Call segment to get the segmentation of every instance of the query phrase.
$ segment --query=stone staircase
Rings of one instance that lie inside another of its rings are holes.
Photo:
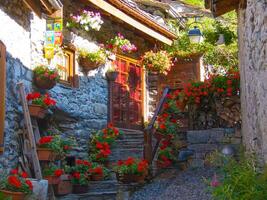
[[[114,200],[118,199],[122,200],[128,198],[121,198],[126,194],[117,194],[120,193],[124,193],[132,188],[136,188],[136,185],[125,185],[121,184],[117,181],[114,173],[112,173],[110,179],[101,181],[90,181],[88,193],[82,194],[76,195],[78,194],[70,194],[66,196],[58,197],[59,200]],[[143,147],[144,139],[142,131],[126,129],[119,129],[124,133],[120,138],[116,140],[115,144],[111,147],[112,153],[109,158],[110,164],[115,163],[119,160],[123,160],[128,158],[130,156],[137,158],[143,158]]]

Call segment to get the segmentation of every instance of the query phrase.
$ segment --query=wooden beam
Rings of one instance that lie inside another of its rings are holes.
[[[23,0],[23,1],[27,6],[30,10],[31,10],[40,18],[41,18],[42,12],[42,10],[40,2],[36,0]]]
[[[48,1],[49,0],[40,0],[40,1],[45,8],[47,12],[47,14],[52,15],[54,12],[54,10],[52,6]]]
[[[126,14],[110,4],[103,0],[88,0],[88,1],[104,11],[109,13],[115,17],[134,27],[140,31],[168,45],[171,45],[173,41],[172,40],[153,30],[136,20]]]
[[[6,82],[6,48],[4,44],[0,41],[0,153],[2,153],[4,149],[4,133],[5,115],[5,100]]]

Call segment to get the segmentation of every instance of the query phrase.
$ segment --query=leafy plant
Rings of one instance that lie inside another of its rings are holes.
[[[64,170],[54,165],[51,165],[47,167],[43,170],[43,175],[44,177],[49,176],[53,176],[60,177],[64,172]]]
[[[173,64],[170,55],[165,51],[159,51],[157,52],[150,51],[146,52],[142,59],[143,66],[149,71],[158,71],[158,72],[163,74],[167,74]]]
[[[92,165],[92,163],[86,160],[76,160],[76,162],[75,166],[74,166],[69,169],[69,173],[71,174],[71,180],[72,184],[84,185],[88,185],[90,179],[90,175],[89,171]]]
[[[102,48],[99,49],[99,50],[91,52],[84,48],[80,48],[82,49],[78,49],[79,54],[79,58],[85,58],[92,62],[95,62],[101,64],[105,63],[107,56],[105,50]]]
[[[42,95],[38,92],[32,92],[34,93],[29,93],[26,97],[27,100],[32,104],[41,106],[45,108],[47,108],[51,106],[55,106],[56,105],[56,101],[49,96],[49,94]]]
[[[160,144],[160,149],[158,153],[158,157],[157,160],[160,166],[165,167],[166,167],[170,166],[173,162],[174,161],[176,160],[174,154],[173,150],[171,146],[171,141],[169,140],[162,140]]]
[[[57,70],[56,69],[48,68],[50,67],[45,65],[42,65],[35,67],[33,71],[34,76],[35,76],[37,81],[43,79],[48,79],[52,81],[53,80],[57,81],[61,78],[60,77]]]
[[[2,177],[0,182],[1,188],[1,189],[14,192],[21,192],[27,194],[31,194],[32,192],[33,186],[31,181],[29,179],[28,181],[28,176],[26,172],[21,172],[21,173],[16,169],[12,169],[14,170],[11,170],[9,175],[7,176]]]
[[[146,160],[142,160],[136,159],[132,157],[127,158],[129,159],[123,161],[121,160],[118,161],[116,166],[114,167],[114,171],[118,173],[120,175],[131,174],[140,175],[140,176],[146,173],[147,173],[148,167],[148,163]]]
[[[133,44],[120,33],[118,33],[114,38],[109,41],[108,40],[107,48],[111,50],[116,52],[118,49],[119,48],[122,52],[127,53],[131,53],[137,51],[137,47]]]

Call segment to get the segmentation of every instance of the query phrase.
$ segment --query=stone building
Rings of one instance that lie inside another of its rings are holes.
[[[206,7],[211,9],[215,17],[219,16],[234,9],[238,9],[238,18],[239,50],[239,56],[241,79],[242,125],[243,142],[246,148],[257,153],[263,161],[267,162],[267,104],[266,97],[267,86],[266,82],[267,74],[267,15],[267,4],[266,0],[230,0],[232,1],[224,0],[214,1],[206,0]]]

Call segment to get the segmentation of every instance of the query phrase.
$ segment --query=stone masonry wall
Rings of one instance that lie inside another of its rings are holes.
[[[239,11],[239,54],[241,77],[241,88],[242,126],[243,140],[246,148],[257,153],[261,159],[267,162],[267,100],[267,56],[267,5],[266,0],[247,0],[247,9]]]
[[[225,145],[229,145],[230,146],[236,151],[233,152],[238,153],[239,148],[242,142],[241,140],[242,138],[240,131],[241,130],[236,130],[232,128],[213,128],[215,129],[201,130],[187,131],[187,149],[181,151],[189,152],[191,151],[193,155],[192,158],[191,163],[191,167],[204,167],[207,163],[207,156],[211,153],[217,150],[217,151],[221,151]]]

